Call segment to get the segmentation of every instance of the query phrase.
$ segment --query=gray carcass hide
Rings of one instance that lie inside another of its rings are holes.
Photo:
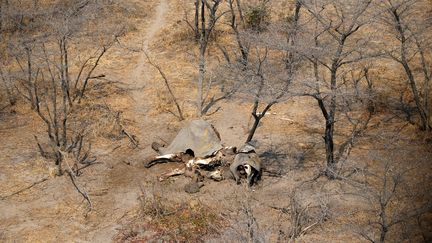
[[[186,126],[180,130],[178,134],[171,143],[168,147],[160,147],[158,152],[162,155],[171,154],[185,153],[189,149],[193,151],[194,157],[206,157],[210,156],[214,154],[222,148],[221,140],[219,134],[211,124],[203,120],[193,120]]]
[[[184,174],[186,169],[193,170],[195,169],[204,167],[210,169],[220,165],[222,157],[222,153],[221,150],[225,148],[222,146],[219,134],[211,124],[203,120],[194,120],[181,129],[170,145],[166,147],[153,145],[152,146],[160,155],[153,158],[145,164],[145,167],[150,167],[158,163],[171,162],[181,162],[187,165],[185,169],[177,169],[171,172],[165,174],[160,178],[162,180],[170,176]]]
[[[230,170],[235,179],[238,185],[240,182],[240,171],[244,172],[246,175],[248,186],[251,186],[259,180],[260,180],[262,172],[261,161],[253,146],[247,143],[240,148],[234,159],[234,162],[230,166]]]

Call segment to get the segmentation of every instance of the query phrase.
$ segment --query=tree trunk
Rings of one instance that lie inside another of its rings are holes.
[[[67,98],[70,106],[72,107],[73,105],[70,94],[70,83],[68,58],[67,43],[66,38],[63,38],[63,43],[62,47],[64,56],[64,70],[65,74],[64,75],[66,83],[66,86]]]
[[[249,132],[248,136],[246,140],[246,143],[250,142],[251,141],[252,141],[254,135],[259,124],[262,117],[262,116],[257,115],[253,114],[254,119],[254,123],[250,131]]]
[[[334,159],[334,144],[333,140],[334,126],[333,118],[328,117],[330,118],[326,120],[325,135],[324,137],[326,153],[326,162],[327,160],[326,175],[330,178],[334,178],[336,173],[336,163]]]
[[[230,0],[229,3],[231,15],[231,27],[233,30],[235,34],[236,40],[240,50],[242,57],[242,61],[241,61],[243,66],[246,67],[248,62],[249,46],[246,44],[242,42],[239,31],[238,30],[238,24],[236,19],[236,15],[235,13],[233,4],[232,4],[234,0]],[[237,0],[237,4],[239,5],[239,3]]]
[[[410,86],[414,97],[414,102],[415,100],[417,110],[420,116],[421,125],[420,125],[422,130],[427,130],[429,125],[428,126],[427,115],[420,100],[420,97],[414,77],[410,68],[408,64],[404,59],[402,64],[407,75]]]
[[[27,76],[28,94],[31,105],[31,109],[34,110],[36,109],[35,99],[33,91],[34,91],[34,85],[32,75],[32,66],[31,53],[31,49],[27,47],[24,49],[26,50],[27,60],[27,72],[28,78]]]
[[[199,14],[200,4],[200,0],[195,0],[195,10],[194,23],[195,39],[198,40],[200,39],[199,24]]]
[[[254,117],[254,123],[250,131],[246,140],[246,143],[252,141],[254,135],[258,127],[261,120],[272,106],[277,103],[277,100],[275,100],[267,104],[265,108],[263,109],[261,113],[258,112],[259,100],[259,95],[262,88],[263,87],[261,87],[257,97],[256,96],[256,100],[255,100],[252,112],[252,116]]]
[[[205,23],[205,4],[203,1],[201,4],[201,24],[200,41],[199,39],[200,44],[199,65],[198,87],[197,102],[197,116],[200,117],[202,116],[203,94],[203,87],[205,72],[205,55],[207,43],[207,33]]]
[[[326,157],[326,169],[325,173],[327,177],[332,178],[336,177],[335,176],[336,168],[336,162],[334,159],[334,144],[333,140],[334,126],[334,121],[333,123],[334,118],[334,114],[332,115],[331,116],[328,112],[323,100],[323,98],[319,96],[315,96],[314,98],[316,99],[320,108],[324,118],[325,118],[325,132],[323,138],[325,143]]]
[[[199,59],[199,67],[198,86],[197,106],[197,112],[198,117],[201,117],[202,115],[203,107],[202,109],[203,103],[203,87],[205,75],[205,44],[203,43],[201,43]]]
[[[392,14],[394,18],[395,23],[395,27],[398,32],[400,36],[400,51],[401,57],[399,61],[402,65],[406,73],[411,90],[413,94],[416,105],[417,110],[420,116],[421,126],[420,124],[422,130],[428,130],[429,128],[428,116],[422,103],[419,94],[415,79],[411,69],[406,58],[406,44],[407,40],[404,29],[402,29],[402,25],[400,17],[400,13],[397,12],[397,9],[392,10]]]
[[[334,156],[334,143],[333,139],[335,119],[336,113],[337,99],[336,95],[337,91],[337,73],[339,66],[339,62],[347,35],[342,34],[340,38],[339,45],[334,57],[333,58],[330,73],[331,74],[330,81],[331,96],[330,100],[329,109],[327,116],[325,116],[326,122],[326,126],[324,138],[325,142],[326,154],[327,165],[326,172],[326,176],[331,179],[335,178],[337,173],[336,169],[336,165],[338,161],[335,161]]]
[[[60,52],[60,57],[61,61],[60,70],[61,79],[62,99],[62,125],[61,129],[62,137],[61,142],[62,140],[61,147],[63,149],[65,149],[67,144],[67,125],[68,103],[68,95],[66,79],[65,74],[65,59],[64,55],[65,55],[63,47],[64,38],[63,38],[59,40]]]
[[[237,4],[237,8],[238,10],[241,23],[244,24],[244,18],[241,4],[240,0],[238,0],[236,2]]]
[[[301,6],[302,6],[300,1],[296,0],[296,5],[294,14],[293,19],[293,26],[288,30],[287,35],[287,43],[289,47],[293,48],[293,47],[295,43],[295,39],[297,34],[298,22],[299,22]],[[293,51],[289,50],[288,50],[286,55],[286,59],[285,64],[286,68],[289,72],[289,75],[292,75],[293,65],[293,59],[294,55]]]
[[[386,213],[386,206],[384,202],[385,201],[380,201],[380,223],[381,227],[380,232],[380,238],[379,242],[382,243],[384,243],[386,238],[386,235],[388,231],[387,221],[386,218],[387,218]],[[381,197],[380,200],[382,200]],[[386,190],[385,188],[383,189]],[[385,184],[383,185],[385,186]]]

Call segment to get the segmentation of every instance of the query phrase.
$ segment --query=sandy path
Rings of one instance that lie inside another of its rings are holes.
[[[137,64],[133,71],[131,73],[129,79],[132,84],[136,87],[146,87],[151,79],[153,75],[151,74],[153,71],[147,61],[145,53],[151,54],[150,44],[155,40],[155,37],[159,30],[164,26],[165,22],[165,16],[168,11],[169,7],[167,0],[161,0],[156,8],[155,15],[151,23],[148,28],[142,29],[141,38],[143,42],[143,52],[140,53]],[[135,105],[134,109],[139,122],[140,119],[145,119],[146,115],[146,109],[145,94],[143,89],[138,89],[132,93],[132,96],[135,101]],[[142,126],[140,128],[139,138],[141,139],[145,137],[145,130]],[[143,124],[141,121],[139,124]]]
[[[87,232],[86,240],[94,242],[110,242],[121,226],[122,217],[132,212],[138,207],[139,185],[144,177],[141,170],[135,170],[131,171],[131,168],[121,164],[111,171],[105,186],[110,190],[103,200],[110,202],[105,205],[108,211],[113,210],[111,213],[104,215],[104,221],[98,225],[97,229]],[[133,114],[134,118],[137,122],[139,130],[138,137],[140,142],[146,139],[146,135],[145,122],[142,121],[148,118],[147,112],[149,109],[145,90],[149,85],[155,74],[155,70],[148,64],[145,53],[151,54],[151,44],[158,39],[155,38],[166,22],[164,17],[170,8],[166,0],[160,0],[155,10],[155,12],[149,25],[138,26],[140,33],[139,38],[141,39],[143,51],[139,54],[137,62],[129,76],[130,85],[135,88],[131,95],[134,100]]]

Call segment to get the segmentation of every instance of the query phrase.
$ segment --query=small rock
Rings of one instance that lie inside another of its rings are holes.
[[[205,185],[204,184],[203,182],[191,182],[187,184],[186,184],[184,188],[185,192],[192,194],[195,193],[199,192],[201,187]]]

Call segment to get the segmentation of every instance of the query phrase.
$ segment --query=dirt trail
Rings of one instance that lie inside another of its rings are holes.
[[[122,218],[127,218],[126,215],[132,212],[138,206],[139,186],[144,180],[145,176],[140,169],[136,170],[121,163],[114,166],[116,167],[111,170],[103,183],[105,187],[110,188],[107,194],[99,200],[108,202],[102,204],[105,208],[99,214],[104,215],[104,222],[95,221],[99,224],[97,228],[88,232],[86,240],[97,242],[110,242],[121,226]],[[148,118],[147,112],[149,108],[146,102],[147,97],[145,92],[154,76],[155,72],[148,63],[145,53],[151,55],[152,51],[151,44],[157,40],[157,35],[166,23],[165,16],[169,9],[168,0],[160,0],[155,10],[155,14],[151,17],[152,21],[148,24],[142,24],[138,28],[140,32],[139,37],[142,43],[142,50],[137,58],[137,63],[133,70],[129,76],[129,84],[136,89],[131,93],[134,100],[133,114],[134,118],[137,122],[139,130],[138,137],[140,141],[144,140],[148,132],[143,121]],[[106,213],[111,210],[111,213]]]
[[[164,26],[165,22],[165,16],[169,9],[169,6],[166,0],[161,0],[156,8],[155,15],[150,25],[146,28],[141,29],[142,32],[140,36],[143,42],[142,51],[139,55],[137,65],[131,73],[129,79],[131,83],[136,87],[146,87],[151,79],[153,70],[152,70],[147,61],[145,53],[151,55],[150,45],[155,39],[156,35],[160,29]],[[146,118],[146,111],[145,94],[143,89],[138,89],[133,92],[132,96],[135,101],[135,105],[134,109],[136,113],[137,118],[138,122],[141,118]],[[145,130],[140,127],[139,139],[144,137]]]

